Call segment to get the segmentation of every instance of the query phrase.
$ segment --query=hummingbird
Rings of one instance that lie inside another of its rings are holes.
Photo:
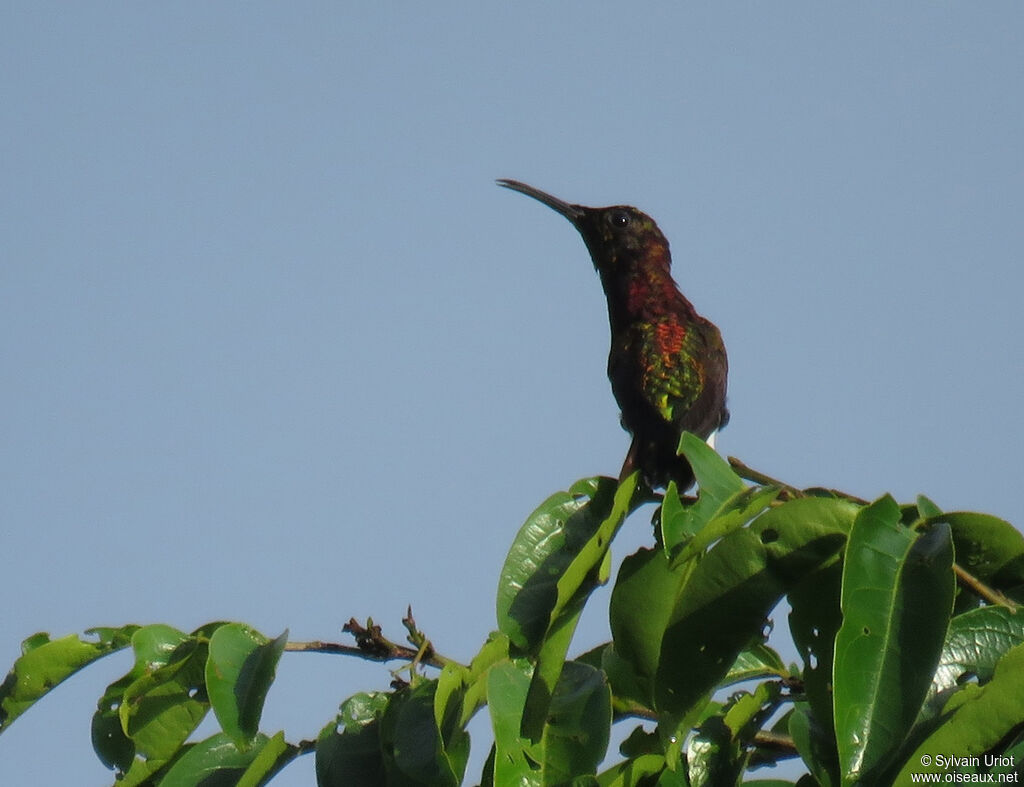
[[[633,437],[619,478],[639,468],[652,488],[674,481],[681,493],[694,484],[693,472],[685,458],[676,453],[681,435],[686,430],[706,440],[729,422],[726,397],[728,363],[725,347],[717,326],[698,314],[672,278],[669,243],[652,218],[632,206],[590,207],[569,203],[517,180],[499,179],[497,184],[538,200],[570,221],[580,233],[588,249],[606,296],[611,335],[607,372],[615,398],[621,411],[621,425]]]

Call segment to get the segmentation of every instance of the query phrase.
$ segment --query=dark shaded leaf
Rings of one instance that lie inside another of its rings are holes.
[[[388,783],[400,783],[404,780],[410,783],[458,787],[463,774],[456,771],[456,767],[465,767],[461,751],[452,756],[445,750],[435,714],[435,697],[438,681],[424,680],[416,685],[393,695],[381,719],[381,739],[389,772]],[[456,748],[462,740],[456,739]]]
[[[803,661],[802,675],[807,705],[800,711],[807,719],[794,719],[794,723],[804,725],[800,728],[806,743],[798,746],[805,762],[823,786],[840,782],[838,753],[833,730],[833,666],[835,639],[842,622],[840,600],[843,566],[841,562],[836,561],[811,574],[790,590],[788,597],[791,609],[789,624],[794,643]]]
[[[337,719],[322,730],[318,737],[315,751],[317,787],[345,787],[352,784],[383,784],[386,780],[386,772],[380,737],[380,721],[392,696],[385,693],[360,693],[343,702]]]
[[[840,783],[838,775],[838,757],[836,745],[831,729],[822,727],[811,713],[809,706],[805,703],[798,703],[789,719],[789,733],[804,763],[820,787],[832,787]]]
[[[998,589],[1010,591],[1024,583],[1024,535],[1006,521],[990,515],[968,512],[941,513],[928,522],[945,522],[951,527],[957,563],[979,579]]]

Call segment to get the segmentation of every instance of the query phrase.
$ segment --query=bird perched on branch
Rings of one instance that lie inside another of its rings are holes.
[[[568,219],[582,235],[601,280],[607,301],[611,334],[608,374],[614,395],[621,410],[622,425],[633,437],[622,471],[623,478],[638,467],[650,485],[659,487],[674,479],[681,492],[691,486],[695,478],[687,461],[676,453],[682,431],[689,431],[706,440],[727,423],[729,416],[726,406],[727,355],[718,327],[699,315],[677,286],[670,273],[671,259],[667,240],[651,218],[632,206],[590,207],[568,203],[516,180],[498,179],[497,184],[536,199]]]

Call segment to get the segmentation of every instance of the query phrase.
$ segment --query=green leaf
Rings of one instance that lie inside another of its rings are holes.
[[[352,784],[383,784],[386,780],[385,762],[381,751],[380,722],[392,695],[382,693],[358,693],[343,703],[337,720],[326,726],[318,736],[315,753],[315,763],[318,787],[345,787]]]
[[[238,781],[236,787],[258,787],[265,784],[288,763],[296,757],[300,752],[299,748],[289,743],[285,740],[283,732],[278,732],[262,745]]]
[[[465,694],[473,679],[470,669],[454,662],[449,662],[442,668],[437,680],[437,687],[434,700],[435,723],[440,731],[449,726],[462,727],[462,716]]]
[[[705,721],[694,735],[688,739],[686,751],[687,772],[689,783],[693,787],[711,787],[715,785],[736,784],[743,770],[743,760],[740,749],[731,738],[728,731],[720,717],[716,716]]]
[[[196,787],[200,785],[261,785],[298,752],[283,741],[283,733],[271,739],[264,735],[259,735],[246,750],[240,750],[226,733],[219,733],[191,746],[171,767],[160,781],[160,787]],[[270,750],[265,756],[261,756],[269,745]]]
[[[514,634],[528,628],[534,632],[525,643],[538,657],[522,719],[521,734],[534,741],[538,740],[548,714],[548,707],[583,606],[592,591],[607,580],[610,542],[633,506],[639,474],[635,473],[620,484],[610,479],[595,479],[597,486],[584,482],[592,491],[590,502],[577,508],[567,517],[534,514],[523,528],[506,561],[501,588],[521,588],[513,597],[499,593],[499,624],[507,622],[506,632],[515,643]],[[543,521],[551,526],[548,539],[538,550],[526,572],[527,578],[511,579],[522,567],[513,564],[523,558],[520,547],[536,541],[537,528],[532,525]],[[570,501],[561,500],[559,510],[566,511]],[[541,554],[548,556],[542,563],[536,563]],[[527,627],[519,626],[523,621],[531,621]],[[506,610],[502,600],[509,602]]]
[[[636,726],[626,739],[619,745],[619,750],[622,755],[630,758],[634,758],[644,754],[652,754],[663,755],[663,749],[662,743],[658,730],[648,731],[641,726]]]
[[[529,517],[514,541],[502,570],[497,602],[498,627],[516,647],[534,653],[538,651],[550,627],[567,606],[581,604],[594,588],[606,581],[607,554],[612,539],[633,506],[636,497],[638,472],[621,483],[609,478],[590,479],[576,483],[569,492],[553,495]]]
[[[716,541],[746,524],[769,506],[779,493],[779,489],[771,488],[748,487],[740,490],[727,498],[701,526],[700,530],[673,555],[672,565],[677,566],[702,554]]]
[[[833,668],[835,639],[842,622],[840,599],[843,565],[836,561],[809,575],[790,590],[788,597],[791,609],[789,623],[793,641],[803,661],[802,674],[807,705],[800,711],[807,719],[793,719],[790,733],[797,737],[792,728],[794,723],[802,725],[801,732],[805,734],[806,746],[799,746],[801,755],[811,771],[823,786],[840,783],[838,752],[833,731]]]
[[[395,782],[397,773],[414,783],[434,785],[441,787],[458,787],[465,764],[464,752],[468,754],[468,738],[463,740],[464,735],[455,737],[455,753],[446,751],[435,717],[435,697],[438,683],[434,680],[424,680],[416,685],[396,693],[388,704],[381,721],[381,739],[384,750],[392,755],[384,760],[389,767],[389,783]],[[466,746],[466,752],[461,751],[460,746]]]
[[[551,700],[549,714],[540,740],[534,745],[520,735],[521,720],[530,684],[530,669],[527,663],[504,662],[494,666],[488,674],[488,701],[495,738],[494,785],[563,785],[588,774],[594,774],[606,751],[611,723],[611,697],[607,682],[602,672],[586,664],[571,661],[566,662]]]
[[[602,773],[598,778],[598,787],[638,787],[655,784],[656,777],[660,775],[665,767],[665,759],[662,755],[654,754],[643,754],[618,764]]]
[[[731,697],[729,703],[719,712],[703,720],[694,735],[689,739],[687,750],[688,775],[691,787],[711,787],[738,782],[749,758],[749,751],[746,744],[758,727],[757,721],[765,716],[778,696],[777,685],[764,683],[758,686],[753,693],[738,692]]]
[[[204,668],[207,655],[207,643],[166,626],[147,626],[136,631],[132,639],[137,660],[123,691],[117,711],[124,734],[131,739],[138,753],[148,760],[166,761],[172,758],[206,714],[208,707],[205,697]]]
[[[103,656],[126,647],[136,626],[128,626],[121,628],[106,628],[89,630],[98,637],[98,641],[89,641],[72,634],[57,640],[51,640],[47,633],[39,633],[22,641],[22,655],[16,661],[0,687],[0,734],[21,714],[52,689],[79,670]]]
[[[696,564],[690,562],[673,570],[663,550],[643,548],[623,560],[612,593],[610,604],[610,622],[616,656],[630,665],[631,672],[636,675],[640,696],[634,697],[649,706],[653,706],[654,682],[661,656],[664,633],[669,624],[680,590]]]
[[[1024,615],[1004,607],[990,606],[973,610],[956,617],[951,621],[929,692],[929,703],[942,702],[945,694],[959,685],[963,679],[974,678],[983,686],[991,679],[999,661],[1008,651],[1024,642]]]
[[[520,650],[535,651],[547,631],[558,604],[558,583],[587,539],[595,532],[605,512],[610,509],[615,482],[608,478],[594,478],[577,482],[569,492],[556,493],[550,497],[530,515],[515,538],[502,569],[497,599],[497,616],[499,628]]]
[[[136,758],[132,760],[130,768],[124,774],[118,774],[116,787],[152,787],[159,784],[162,777],[175,763],[182,756],[189,751],[193,744],[184,744],[176,753],[174,757],[167,761],[161,760]]]
[[[685,542],[704,527],[732,496],[747,488],[744,483],[723,458],[702,440],[689,432],[684,432],[680,441],[680,452],[685,455],[693,470],[699,486],[698,502],[690,506],[682,506],[674,483],[667,490],[661,514],[662,542],[667,551]]]
[[[743,480],[732,470],[727,461],[702,439],[691,432],[682,432],[677,452],[685,456],[692,468],[702,496],[706,494],[723,500],[744,486]]]
[[[809,498],[789,501],[760,515],[747,527],[730,532],[696,563],[679,592],[672,615],[661,641],[660,656],[655,680],[657,709],[679,714],[694,704],[725,677],[741,651],[762,636],[768,614],[793,584],[835,557],[856,507],[839,499]]]
[[[732,530],[704,556],[673,566],[661,551],[642,549],[624,560],[612,594],[610,613],[615,653],[630,664],[644,695],[641,701],[651,703],[658,685],[658,708],[680,714],[725,679],[742,651],[760,638],[766,616],[786,589],[827,561],[834,560],[858,508],[840,499],[796,499],[764,512],[747,527]]]
[[[469,751],[469,737],[464,728],[462,719],[467,691],[474,680],[471,669],[450,662],[442,670],[439,676],[434,696],[434,709],[435,723],[440,734],[442,755],[447,758],[450,767],[453,772],[460,775],[464,774]]]
[[[842,597],[843,622],[836,639],[834,669],[834,715],[840,762],[845,783],[870,782],[885,768],[914,723],[931,682],[948,626],[954,591],[952,544],[948,525],[936,525],[921,535],[902,525],[900,508],[891,497],[885,496],[860,512],[850,534],[844,566]]]
[[[739,654],[724,679],[721,685],[726,686],[745,681],[769,678],[784,678],[789,676],[789,671],[777,652],[764,643],[755,643]]]
[[[659,513],[663,544],[668,543],[675,544],[684,542],[694,533],[687,531],[691,518],[688,511],[691,507],[683,503],[677,486],[674,481],[670,481],[663,496]]]
[[[815,719],[806,703],[797,703],[793,713],[789,716],[789,733],[804,763],[820,787],[831,787],[838,782],[838,761],[835,741],[830,728],[825,728]]]
[[[221,626],[213,634],[209,642],[209,653],[205,668],[206,687],[212,707],[222,728],[239,749],[244,749],[256,736],[265,699],[275,676],[277,663],[287,642],[287,631],[274,640],[270,640],[257,631],[243,624],[232,623]]]
[[[498,632],[492,632],[479,652],[471,662],[459,725],[465,726],[479,708],[486,704],[487,690],[487,672],[496,664],[508,660],[510,643],[507,636]]]
[[[995,756],[990,772],[996,774],[1019,773],[1020,765],[1024,760],[1024,740],[1019,732],[1014,741],[1004,749],[1000,746],[1001,752]],[[1013,783],[1011,779],[1007,778],[1004,782]],[[1015,777],[1019,781],[1019,776]]]
[[[525,749],[526,743],[520,736],[521,719],[531,679],[532,667],[524,660],[501,662],[492,666],[487,675],[487,696],[495,742],[494,771],[493,783],[497,786],[522,785],[526,787],[539,787],[542,777],[531,765],[526,756]]]
[[[613,711],[616,717],[646,715],[652,711],[646,698],[648,693],[641,689],[637,675],[630,664],[616,653],[612,643],[605,642],[578,656],[574,660],[591,666],[604,672],[608,680],[612,693]]]
[[[917,495],[917,505],[916,505],[919,517],[926,519],[930,517],[936,517],[942,514],[941,509],[932,501],[924,495]]]
[[[565,662],[566,655],[583,609],[585,596],[562,610],[553,622],[537,656],[522,720],[521,733],[523,737],[535,742],[540,739],[548,716],[551,702]]]
[[[601,671],[587,665],[571,661],[565,663],[550,706],[550,713],[540,745],[529,748],[531,755],[542,764],[543,785],[561,785],[586,774],[596,774],[596,770],[607,750],[611,723],[611,697],[606,678]]]
[[[131,642],[135,658],[132,669],[124,676],[108,686],[98,703],[92,722],[92,744],[102,762],[123,774],[119,782],[126,787],[145,784],[187,750],[186,740],[205,715],[208,707],[202,676],[202,667],[206,652],[205,636],[188,635],[170,626],[156,624],[142,627],[132,627]]]
[[[149,672],[169,663],[176,648],[189,640],[189,635],[166,625],[157,624],[143,627],[132,626],[131,640],[135,658],[132,669],[124,676],[108,686],[98,702],[91,729],[93,745],[98,757],[106,766],[125,773],[132,769],[136,750],[135,744],[122,727],[120,709],[126,689]]]
[[[607,643],[599,666],[607,675],[613,694],[613,708],[617,714],[635,715],[639,713],[653,711],[651,699],[652,692],[642,688],[640,679],[630,663],[617,654],[612,643]]]
[[[1005,738],[1020,727],[1024,714],[1024,645],[1019,645],[1008,652],[997,664],[992,678],[986,686],[967,685],[953,695],[943,710],[948,719],[923,741],[908,758],[894,783],[911,784],[910,773],[950,773],[949,761],[942,761],[937,755],[947,758],[980,757],[986,753],[998,752]]]
[[[940,514],[927,522],[945,522],[951,527],[957,563],[980,580],[1002,590],[1011,590],[1024,582],[1024,535],[1006,521],[990,515],[968,512],[952,512]]]

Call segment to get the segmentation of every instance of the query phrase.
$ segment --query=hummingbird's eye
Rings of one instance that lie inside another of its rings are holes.
[[[624,228],[630,224],[631,218],[629,214],[625,211],[615,211],[610,216],[610,221],[613,227]]]

